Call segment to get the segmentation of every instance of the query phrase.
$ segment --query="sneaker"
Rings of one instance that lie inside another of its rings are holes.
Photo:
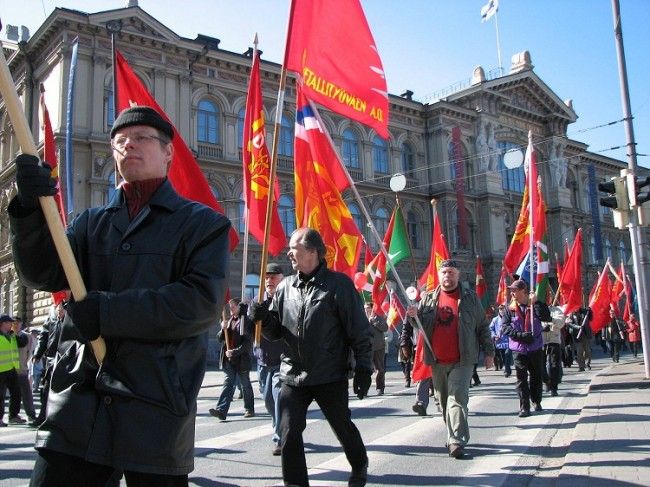
[[[272,448],[272,455],[275,456],[280,456],[281,454],[281,446],[277,444]]]
[[[214,417],[218,418],[221,422],[226,420],[226,414],[219,410],[214,408],[210,408],[212,409],[209,409],[209,414]]]
[[[532,404],[534,408],[534,410],[538,412],[543,410],[541,403],[539,403],[533,402]]]
[[[10,417],[9,418],[8,423],[11,424],[25,424],[26,422],[26,420],[21,417],[17,415],[16,416]]]
[[[255,412],[251,410],[246,410],[243,416],[245,417],[243,418],[250,418],[255,416]]]
[[[525,409],[521,409],[523,410],[520,410],[518,416],[521,418],[528,417],[531,415],[530,410]]]
[[[417,402],[412,406],[412,410],[416,413],[421,416],[426,416],[426,409],[424,405],[420,402]]]
[[[462,446],[458,444],[454,443],[450,445],[449,446],[449,456],[458,459],[463,457],[464,453]]]

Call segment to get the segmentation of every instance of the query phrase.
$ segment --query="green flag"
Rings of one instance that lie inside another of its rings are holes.
[[[388,255],[394,266],[411,255],[406,226],[403,218],[401,209],[398,205],[395,210],[395,219],[389,247],[388,251]]]

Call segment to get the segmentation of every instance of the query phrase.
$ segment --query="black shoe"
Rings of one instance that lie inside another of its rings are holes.
[[[426,416],[426,409],[424,405],[420,402],[417,402],[412,406],[412,410],[416,413],[421,416]]]
[[[279,445],[275,445],[272,450],[272,455],[275,456],[280,456],[281,454],[281,446]]]
[[[29,423],[29,426],[38,428],[44,421],[44,419],[39,419],[38,417]]]
[[[252,410],[245,410],[245,412],[243,416],[245,418],[250,418],[255,416],[255,412]]]
[[[410,380],[406,380],[405,382],[405,386],[408,388],[411,387],[411,382]]]
[[[219,410],[214,408],[210,408],[212,409],[209,409],[209,414],[217,418],[222,421],[225,421],[226,419],[226,414]]]
[[[9,417],[8,422],[10,424],[25,424],[26,422],[27,421],[18,415],[15,416]]]
[[[521,409],[523,410],[520,410],[518,416],[521,418],[528,417],[531,415],[530,410],[525,409]]]
[[[584,371],[585,371],[585,368],[584,367],[580,367],[578,370],[579,372]]]
[[[551,396],[555,397],[558,396],[558,391],[556,390],[551,390]]]
[[[450,456],[457,459],[462,458],[464,455],[463,447],[460,445],[455,443],[450,445],[449,446],[449,456]]]
[[[504,375],[507,379],[509,377],[511,376],[511,372],[505,372]]]
[[[540,403],[533,402],[532,404],[534,409],[534,410],[538,412],[543,410],[543,409]]]
[[[348,487],[364,487],[367,482],[367,477],[368,463],[366,460],[366,463],[360,467],[353,467],[348,482]]]
[[[384,395],[384,389],[377,389],[377,395],[380,396]]]

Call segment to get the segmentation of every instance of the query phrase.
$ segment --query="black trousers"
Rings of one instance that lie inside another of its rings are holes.
[[[280,405],[281,454],[282,472],[285,485],[298,486],[309,486],[303,439],[302,435],[306,425],[306,416],[308,408],[312,401],[316,401],[339,441],[343,447],[347,459],[353,468],[360,468],[367,463],[368,459],[365,446],[358,430],[351,419],[351,414],[348,403],[348,381],[344,380],[332,383],[310,386],[304,386],[296,387],[282,384],[279,401]]]
[[[376,389],[384,391],[385,385],[385,353],[383,348],[372,353],[372,358],[374,367],[377,373],[375,381],[376,381]]]
[[[514,353],[514,363],[517,379],[516,384],[516,388],[520,401],[520,409],[525,410],[530,410],[530,402],[541,403],[542,397],[543,372],[544,366],[544,353],[543,349],[537,350],[525,353]]]
[[[558,385],[560,381],[561,367],[561,347],[559,343],[549,343],[544,346],[546,366],[543,371],[544,382],[548,384],[550,391],[557,391]]]
[[[18,381],[18,377],[16,369],[12,369],[4,372],[0,372],[0,420],[2,420],[5,412],[5,399],[7,388],[9,391],[10,396],[9,413],[10,418],[18,415],[20,411],[21,399],[20,386]]]
[[[31,477],[30,487],[104,487],[110,480],[117,481],[121,475],[112,467],[88,462],[80,458],[51,450],[39,449],[38,454]],[[184,487],[188,486],[188,475],[164,475],[125,471],[124,475],[127,486],[132,487]]]

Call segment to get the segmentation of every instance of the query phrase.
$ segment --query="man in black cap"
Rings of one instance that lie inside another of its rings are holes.
[[[111,148],[123,182],[107,206],[86,210],[74,220],[66,232],[88,292],[84,300],[69,303],[67,310],[72,321],[64,320],[58,351],[65,351],[53,370],[47,415],[36,436],[38,455],[32,475],[32,485],[104,485],[116,470],[124,472],[127,484],[167,486],[187,485],[193,467],[196,402],[206,367],[208,332],[221,312],[227,284],[230,221],[206,206],[180,197],[166,177],[172,160],[174,131],[171,124],[150,107],[138,106],[120,112],[111,131]],[[23,284],[31,288],[51,291],[70,287],[58,260],[33,257],[56,254],[37,198],[57,193],[49,167],[30,155],[20,155],[16,160],[18,193],[9,206],[14,261]],[[106,341],[107,353],[99,370],[89,344],[101,335]]]
[[[423,296],[418,306],[412,305],[408,307],[407,314],[413,324],[417,315],[420,320],[425,334],[433,348],[424,347],[424,363],[432,367],[433,386],[440,405],[447,430],[447,446],[450,457],[459,458],[464,457],[464,449],[470,438],[468,419],[469,386],[480,345],[484,349],[486,369],[493,367],[494,348],[485,312],[475,292],[469,289],[463,289],[459,284],[460,271],[455,260],[448,259],[440,263],[438,273],[440,284],[435,290]]]
[[[271,415],[274,433],[272,439],[273,443],[272,454],[278,457],[281,453],[281,446],[279,396],[281,388],[280,373],[281,356],[283,348],[283,340],[269,340],[262,334],[260,341],[260,346],[254,348],[254,353],[257,359],[258,374],[260,391],[263,397],[267,411]],[[270,305],[278,286],[284,277],[283,271],[280,265],[276,263],[269,263],[266,267],[265,281],[266,301]]]

